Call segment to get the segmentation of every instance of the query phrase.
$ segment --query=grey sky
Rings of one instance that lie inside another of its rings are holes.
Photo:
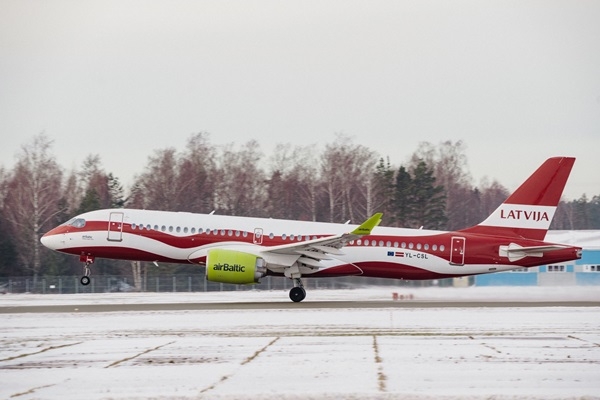
[[[566,155],[578,157],[565,194],[569,199],[600,194],[600,1],[305,1],[0,1],[0,165],[10,169],[21,146],[42,131],[55,140],[54,152],[65,169],[78,167],[88,153],[100,154],[104,167],[128,184],[135,173],[141,173],[152,150],[172,146],[182,150],[191,132],[209,131],[212,144],[258,140],[266,156],[276,143],[315,144],[332,142],[340,131],[389,159],[396,166],[406,161],[421,141],[464,140],[475,185],[486,175],[513,189],[549,156]]]

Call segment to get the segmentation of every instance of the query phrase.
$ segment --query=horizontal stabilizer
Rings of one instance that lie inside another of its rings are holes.
[[[510,262],[514,262],[526,257],[542,257],[545,252],[567,248],[569,246],[559,245],[554,245],[534,246],[524,247],[514,243],[511,243],[507,246],[500,246],[499,251],[499,256],[508,258]]]

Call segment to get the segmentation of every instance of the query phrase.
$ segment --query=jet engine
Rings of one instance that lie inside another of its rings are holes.
[[[258,283],[260,279],[265,276],[267,272],[265,259],[252,254],[233,250],[221,249],[220,248],[208,250],[206,265],[206,276],[207,280],[221,283],[242,284],[251,284]]]

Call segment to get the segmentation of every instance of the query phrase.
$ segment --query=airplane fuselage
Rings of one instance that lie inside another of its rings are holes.
[[[156,262],[204,264],[209,249],[222,247],[259,254],[272,247],[300,243],[342,234],[356,227],[352,225],[186,213],[127,209],[90,211],[54,229],[44,237],[44,244],[59,251],[83,257],[94,257]],[[578,247],[569,247],[545,253],[542,257],[524,257],[516,261],[511,261],[501,254],[501,247],[513,244],[522,247],[542,246],[546,243],[536,240],[469,233],[378,227],[375,233],[350,241],[337,253],[318,261],[319,268],[304,268],[303,275],[309,277],[359,276],[404,279],[432,279],[480,274],[567,261],[578,258]],[[282,275],[287,261],[279,259],[282,255],[266,257],[269,275]]]

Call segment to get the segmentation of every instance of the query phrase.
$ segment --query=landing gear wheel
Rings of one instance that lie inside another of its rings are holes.
[[[80,280],[80,283],[84,286],[86,286],[90,284],[91,280],[89,277],[91,271],[90,270],[90,265],[94,262],[94,258],[90,256],[81,255],[80,260],[84,262],[84,272],[83,276]]]
[[[295,302],[300,302],[305,299],[306,295],[306,292],[303,287],[295,287],[290,290],[289,295],[290,299]]]

